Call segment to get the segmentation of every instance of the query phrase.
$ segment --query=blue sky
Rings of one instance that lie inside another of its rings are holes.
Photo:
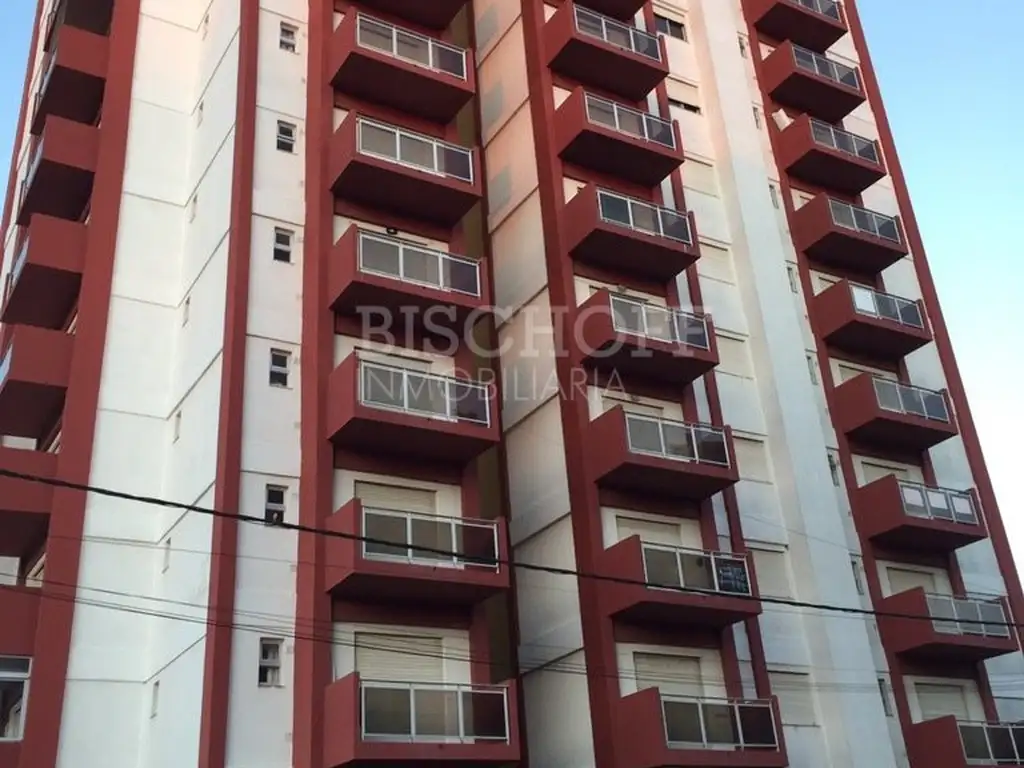
[[[1020,449],[1014,437],[1024,426],[1024,410],[1016,383],[1024,381],[1024,358],[1007,328],[1024,328],[1024,301],[1017,293],[1018,281],[1024,274],[1024,245],[1011,220],[1021,220],[1024,197],[1018,182],[1024,177],[1024,148],[1019,137],[1024,120],[1024,86],[1009,52],[1019,51],[1019,30],[1024,28],[1024,5],[1018,0],[978,0],[967,11],[947,0],[859,0],[858,4],[941,299],[1001,507],[1022,569],[1024,565],[1024,521],[1015,492]],[[17,116],[35,0],[0,0],[0,169],[7,165]]]

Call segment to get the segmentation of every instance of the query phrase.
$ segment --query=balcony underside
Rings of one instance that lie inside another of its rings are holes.
[[[31,134],[38,135],[42,133],[46,119],[51,115],[87,125],[94,125],[98,120],[104,95],[108,63],[109,42],[108,38],[75,28],[65,28],[61,31],[59,44],[53,55],[52,70],[41,85],[41,90],[35,97],[30,125]],[[47,66],[45,58],[40,66]]]
[[[84,266],[87,230],[84,224],[43,216],[33,216],[25,233],[24,258],[21,267],[11,271],[16,273],[0,319],[7,324],[20,324],[51,329],[63,328],[78,298]]]
[[[368,11],[374,11],[435,30],[441,30],[447,27],[466,3],[466,0],[431,0],[431,2],[421,2],[411,3],[407,0],[360,0],[359,6]]]
[[[792,0],[743,0],[744,7],[755,28],[763,34],[777,40],[787,40],[814,51],[824,52],[848,32],[844,23],[807,9]]]
[[[53,486],[22,479],[0,476],[0,557],[26,558],[38,550],[45,540],[53,503]],[[9,471],[50,480],[56,476],[57,454],[0,447],[0,466]]]
[[[885,169],[878,164],[843,153],[816,145],[812,145],[805,148],[804,152],[790,161],[785,169],[791,176],[817,186],[852,195],[859,194],[887,175]]]
[[[115,0],[63,0],[59,3],[55,3],[55,8],[63,4],[63,13],[59,16],[60,28],[49,30],[51,35],[57,30],[61,40],[67,28],[73,28],[90,32],[99,35],[109,35]]]
[[[20,586],[0,585],[0,626],[0,655],[19,656],[30,656],[34,655],[36,629],[41,597],[39,589]]]
[[[785,75],[773,82],[769,80],[769,92],[772,99],[779,103],[806,113],[830,123],[836,123],[846,117],[865,101],[864,94],[857,90],[804,71],[791,62],[789,70]],[[772,54],[766,62],[766,69],[770,64],[770,59],[776,54]],[[784,54],[788,51],[776,51]]]

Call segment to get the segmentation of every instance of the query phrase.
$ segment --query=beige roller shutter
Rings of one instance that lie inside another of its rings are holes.
[[[356,670],[364,680],[382,680],[386,681],[432,683],[443,682],[443,644],[441,637],[408,636],[358,632],[355,635],[355,660]]]
[[[914,686],[923,720],[930,720],[946,716],[953,715],[962,720],[971,720],[965,690],[961,686],[914,682]]]
[[[432,491],[358,481],[355,484],[355,496],[360,499],[365,507],[425,514],[436,514],[436,494]]]
[[[680,546],[695,549],[703,549],[699,523],[694,520],[682,520],[676,523],[665,523],[620,516],[616,518],[618,534],[620,541],[634,535],[638,535],[642,541],[654,544],[661,544],[669,546]]]
[[[908,479],[908,473],[906,470],[890,466],[873,463],[862,459],[861,466],[865,484],[867,484],[891,474],[900,479]]]
[[[813,692],[809,674],[800,673],[770,671],[769,676],[771,683],[772,692],[778,695],[783,725],[810,726],[817,725],[817,716]]]
[[[751,553],[753,557],[756,576],[760,594],[765,597],[780,598],[787,598],[791,596],[792,591],[787,568],[785,552],[772,550],[751,549]]]
[[[893,567],[887,567],[887,573],[892,594],[896,594],[920,587],[927,593],[937,594],[937,581],[932,573]]]
[[[703,691],[700,658],[692,657],[652,654],[636,652],[633,656],[638,690],[654,687],[658,687],[663,694],[683,696],[703,696]]]

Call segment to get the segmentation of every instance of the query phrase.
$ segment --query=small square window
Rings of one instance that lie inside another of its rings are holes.
[[[160,685],[159,681],[155,681],[152,685],[151,690],[150,713],[150,718],[156,718],[158,714],[159,700],[159,693]]]
[[[162,572],[166,573],[170,567],[172,547],[172,541],[170,537],[168,537],[163,544],[163,555]]]
[[[210,21],[210,17],[208,12],[203,18],[201,26],[201,35],[202,39],[206,39],[209,31]]]
[[[198,204],[198,192],[195,192],[188,203],[188,218],[189,222],[194,221],[196,217]]]
[[[272,386],[288,387],[291,353],[281,350],[271,349],[270,354],[270,359],[269,382]]]
[[[862,570],[861,565],[857,558],[851,558],[851,563],[855,586],[858,595],[864,595],[865,591],[862,574]]]
[[[182,319],[181,323],[182,327],[187,326],[190,318],[190,304],[191,300],[190,297],[186,297],[183,303],[182,308]]]
[[[827,456],[832,482],[835,487],[841,487],[841,477],[838,455],[832,451],[828,451]]]
[[[201,100],[197,106],[196,115],[196,121],[197,127],[201,125],[203,121],[204,115],[204,102]]]
[[[287,487],[276,485],[267,485],[265,489],[265,512],[264,516],[265,524],[270,525],[279,525],[283,524],[285,518],[286,504],[286,497]]]
[[[181,431],[182,415],[180,410],[173,415],[173,441],[177,442],[180,437]]]
[[[787,276],[790,288],[792,293],[799,293],[798,280],[798,276],[796,267],[790,264],[787,264]]]
[[[292,250],[295,233],[291,230],[279,227],[275,227],[274,234],[273,259],[279,262],[290,263],[292,260]]]
[[[819,379],[817,371],[817,367],[814,353],[808,353],[806,356],[809,374],[812,384],[817,386],[819,383]]]
[[[295,148],[297,130],[296,125],[285,121],[277,121],[276,147],[280,151],[293,153]]]
[[[753,117],[755,126],[758,130],[762,129],[763,125],[761,111],[758,106],[753,106]]]
[[[886,717],[893,717],[894,715],[893,707],[889,691],[889,684],[886,679],[880,677],[878,680],[878,684],[883,706],[883,711]]]
[[[0,656],[0,690],[3,707],[3,727],[0,731],[0,741],[18,741],[22,739],[31,665],[30,659],[22,657]]]
[[[282,639],[272,638],[260,638],[259,645],[260,656],[258,670],[258,686],[263,687],[279,687],[281,683],[281,654],[283,643]]]
[[[741,57],[746,58],[748,57],[748,43],[746,38],[742,35],[738,37],[738,41]]]
[[[779,209],[780,207],[779,199],[779,195],[777,187],[773,184],[769,184],[769,191],[772,204],[774,208]]]
[[[685,41],[687,40],[687,36],[685,26],[679,21],[656,15],[655,20],[656,31],[661,34],[673,37]]]
[[[298,27],[281,21],[279,33],[279,48],[287,52],[294,53],[297,51],[297,39]]]

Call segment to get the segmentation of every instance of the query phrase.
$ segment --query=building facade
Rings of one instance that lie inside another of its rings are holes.
[[[947,768],[1024,764],[1024,668],[1017,626],[1024,602],[853,0],[40,0],[3,215],[3,297],[0,319],[0,555],[8,567],[0,591],[0,768],[341,768],[345,766]]]

